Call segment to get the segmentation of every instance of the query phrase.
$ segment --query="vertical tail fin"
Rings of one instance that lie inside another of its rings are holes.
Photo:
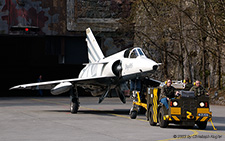
[[[99,61],[99,60],[104,58],[104,56],[94,36],[90,28],[87,28],[86,31],[87,38],[86,38],[88,49],[88,53],[89,63],[93,63]]]

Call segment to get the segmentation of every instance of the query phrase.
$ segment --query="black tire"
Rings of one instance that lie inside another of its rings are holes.
[[[168,125],[168,121],[167,121],[163,119],[164,113],[163,107],[161,107],[159,111],[159,117],[158,118],[160,127],[162,128],[166,128]]]
[[[203,122],[197,122],[197,125],[199,129],[205,129],[207,126],[207,121]]]
[[[149,112],[149,124],[152,126],[156,126],[157,123],[153,121],[153,107],[151,105]]]
[[[77,100],[73,101],[71,101],[70,106],[70,110],[72,114],[74,114],[78,112],[79,106],[79,101]]]
[[[136,119],[138,112],[136,111],[131,111],[130,114],[130,118],[132,119]]]

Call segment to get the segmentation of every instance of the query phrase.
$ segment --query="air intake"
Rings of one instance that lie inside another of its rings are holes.
[[[154,65],[153,68],[153,70],[157,70],[158,66],[159,65]]]

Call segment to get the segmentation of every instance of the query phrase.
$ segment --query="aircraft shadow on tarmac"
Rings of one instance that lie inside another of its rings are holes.
[[[90,114],[101,115],[114,116],[110,114],[126,115],[129,115],[129,109],[115,109],[113,110],[79,110],[77,114]],[[43,112],[58,112],[67,113],[71,111],[69,110],[46,110]],[[76,115],[75,113],[74,115]]]
[[[113,114],[126,115],[129,115],[129,109],[116,109],[112,110],[80,110],[79,109],[78,114],[92,114],[101,115],[105,115],[114,116],[109,114]]]

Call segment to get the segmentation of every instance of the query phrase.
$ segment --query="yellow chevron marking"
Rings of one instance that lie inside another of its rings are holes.
[[[196,116],[196,121],[201,117],[197,116]]]
[[[204,117],[199,121],[204,121],[209,117]]]
[[[179,117],[178,119],[177,117],[178,116],[172,116],[176,121],[180,121]]]
[[[153,99],[153,121],[156,122],[157,122],[157,102],[158,96],[157,95],[158,89],[154,88],[153,91],[154,96]]]

